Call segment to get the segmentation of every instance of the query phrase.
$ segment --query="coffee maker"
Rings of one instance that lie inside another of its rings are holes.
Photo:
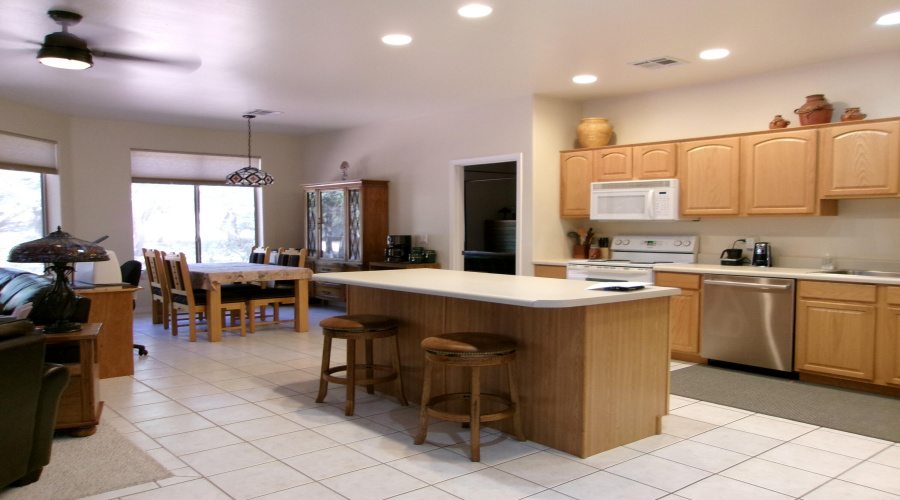
[[[385,249],[385,261],[388,262],[397,263],[408,262],[410,254],[412,238],[411,235],[387,235],[387,246]]]
[[[765,267],[772,267],[772,250],[771,245],[767,242],[760,242],[755,244],[751,264],[752,266]]]

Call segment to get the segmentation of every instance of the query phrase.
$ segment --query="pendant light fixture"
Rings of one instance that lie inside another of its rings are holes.
[[[251,141],[252,137],[251,130],[251,121],[256,115],[248,114],[242,117],[247,119],[248,139],[248,151],[247,156],[248,162],[248,166],[231,173],[226,176],[226,184],[257,187],[269,185],[274,183],[274,178],[270,175],[252,166],[251,147]]]

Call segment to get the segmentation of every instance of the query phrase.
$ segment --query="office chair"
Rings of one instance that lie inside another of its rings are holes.
[[[142,266],[141,262],[134,260],[130,260],[123,263],[120,267],[123,282],[136,286],[139,284],[141,274]],[[133,344],[133,347],[138,350],[139,356],[144,356],[148,354],[148,352],[144,345]],[[137,304],[133,299],[133,310]]]

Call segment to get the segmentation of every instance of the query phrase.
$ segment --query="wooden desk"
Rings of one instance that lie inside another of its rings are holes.
[[[100,367],[100,378],[107,378],[134,375],[133,338],[133,323],[134,293],[142,288],[130,285],[112,286],[82,284],[76,283],[73,291],[92,300],[88,321],[92,323],[103,323],[103,331],[98,340],[98,356]]]
[[[288,280],[293,280],[295,287],[294,320],[295,332],[308,332],[308,282],[312,275],[311,269],[303,268],[241,262],[240,263],[188,264],[192,286],[196,289],[205,289],[207,296],[207,305],[210,311],[218,311],[221,303],[221,285],[243,282]],[[208,339],[212,342],[222,341],[222,319],[220,314],[207,314]]]
[[[70,429],[69,433],[79,438],[94,434],[99,423],[103,405],[99,398],[98,338],[101,327],[100,323],[84,323],[82,331],[62,334],[45,334],[47,350],[47,361],[64,364],[69,370],[70,382],[62,394],[57,412],[56,429]]]

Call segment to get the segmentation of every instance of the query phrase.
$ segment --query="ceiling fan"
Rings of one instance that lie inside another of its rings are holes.
[[[93,66],[93,57],[129,61],[166,64],[189,70],[196,69],[200,64],[199,60],[182,60],[153,58],[129,54],[105,51],[90,48],[86,40],[68,32],[69,28],[78,24],[82,19],[81,15],[73,12],[58,10],[49,10],[48,14],[51,19],[62,27],[61,31],[46,35],[37,56],[39,62],[45,65],[62,69],[79,70],[87,69]]]

